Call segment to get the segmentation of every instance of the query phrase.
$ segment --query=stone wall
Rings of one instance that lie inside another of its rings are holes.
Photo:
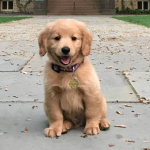
[[[33,1],[27,5],[26,10],[27,13],[32,13],[33,11]],[[14,8],[13,12],[20,12],[18,7],[17,6],[16,0],[14,0]],[[20,1],[20,4],[25,5],[26,3],[26,1]]]
[[[128,0],[124,0],[125,8],[128,7],[131,9],[137,9],[137,2],[140,0]],[[115,8],[119,7],[119,11],[120,9],[121,11],[122,5],[121,1],[123,0],[115,0]],[[133,6],[131,5],[131,1],[133,2]]]
[[[33,1],[27,5],[26,10],[27,13],[32,13],[33,11]],[[18,9],[16,0],[13,0],[13,10],[12,11],[8,11],[9,12],[20,12],[19,7]],[[20,2],[20,4],[25,5],[26,4],[26,0],[24,1],[19,0]],[[3,12],[3,10],[1,10],[2,12]],[[4,11],[4,12],[8,12],[6,11]],[[1,8],[1,7],[0,6],[0,8]],[[24,13],[24,10],[23,11]]]

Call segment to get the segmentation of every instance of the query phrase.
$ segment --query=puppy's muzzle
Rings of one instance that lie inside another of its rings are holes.
[[[66,55],[69,54],[70,50],[70,48],[68,47],[63,47],[62,49],[62,53]]]

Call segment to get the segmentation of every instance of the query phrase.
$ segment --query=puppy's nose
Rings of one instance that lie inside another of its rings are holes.
[[[70,48],[68,47],[63,47],[62,49],[62,53],[66,54],[65,55],[69,53],[70,52]]]

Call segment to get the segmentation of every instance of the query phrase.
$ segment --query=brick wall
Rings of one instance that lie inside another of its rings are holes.
[[[87,15],[91,14],[92,15],[101,14],[101,0],[75,0],[75,3],[74,0],[48,0],[48,2],[47,13],[51,15]]]

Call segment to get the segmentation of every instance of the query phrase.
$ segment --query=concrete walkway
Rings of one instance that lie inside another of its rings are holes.
[[[150,114],[150,91],[149,93],[150,85],[150,29],[143,26],[139,26],[111,18],[111,16],[34,16],[33,18],[5,24],[0,24],[0,96],[0,150],[7,150],[12,149],[21,150],[32,149],[39,150],[43,149],[46,150],[50,149],[63,150],[93,150],[106,149],[123,150],[142,150],[143,148],[150,147],[150,130],[149,126],[150,122],[149,118]],[[93,35],[93,41],[90,59],[96,70],[100,80],[102,92],[106,98],[108,103],[108,119],[112,125],[109,131],[102,131],[98,136],[88,136],[85,138],[81,137],[83,128],[72,130],[66,134],[57,139],[52,139],[44,137],[44,129],[48,126],[48,122],[43,110],[43,106],[42,103],[44,98],[43,77],[43,68],[47,57],[40,58],[38,55],[38,49],[37,36],[47,22],[56,20],[60,18],[70,18],[85,22],[89,30]],[[113,127],[114,125],[125,125],[126,128]],[[137,101],[144,96],[144,104]],[[122,115],[117,114],[116,111],[122,112],[124,114]],[[133,107],[127,107],[123,104],[131,105]],[[128,142],[125,140],[133,140]]]

